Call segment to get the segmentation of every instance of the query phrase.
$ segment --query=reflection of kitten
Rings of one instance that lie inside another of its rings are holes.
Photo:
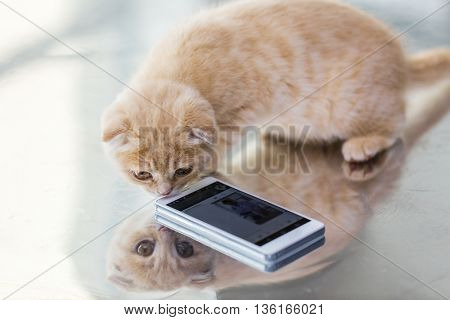
[[[399,175],[406,149],[401,144],[397,144],[382,157],[372,160],[374,162],[352,168],[340,158],[339,145],[322,148],[305,147],[304,152],[310,166],[310,174],[304,174],[300,171],[275,175],[262,170],[264,176],[268,176],[280,189],[261,176],[238,174],[232,176],[229,180],[245,189],[260,195],[281,205],[320,220],[326,224],[326,244],[320,249],[271,274],[261,273],[219,253],[173,232],[166,231],[152,221],[151,212],[131,218],[116,234],[109,248],[108,269],[110,280],[130,290],[146,290],[157,289],[168,290],[186,286],[200,287],[209,286],[220,288],[249,284],[258,284],[280,282],[301,277],[321,269],[333,262],[338,254],[345,248],[352,239],[351,234],[356,235],[368,217],[371,207],[389,193]],[[437,99],[428,99],[428,104],[420,109],[410,120],[406,128],[406,145],[411,145],[447,111],[450,103],[450,85],[447,85],[445,94]],[[288,167],[291,161],[296,162],[296,157],[279,157],[296,150],[288,149],[288,145],[275,145],[269,140],[263,146],[263,156],[268,160],[282,161],[277,165]],[[184,258],[176,251],[179,242],[188,242],[183,245]],[[363,180],[356,183],[352,180]]]
[[[200,14],[154,47],[148,60],[129,85],[140,94],[126,89],[106,112],[103,119],[103,139],[111,147],[113,155],[131,180],[151,191],[167,195],[211,171],[210,158],[203,147],[212,143],[215,130],[230,126],[261,125],[279,115],[271,124],[283,127],[292,126],[299,132],[306,126],[310,126],[308,139],[326,141],[340,139],[345,141],[342,151],[346,160],[365,160],[391,145],[400,134],[403,126],[404,110],[403,93],[407,84],[432,81],[450,72],[450,54],[447,50],[433,51],[407,60],[400,45],[384,25],[365,14],[344,4],[321,0],[286,1],[267,0],[235,2]],[[284,112],[287,107],[312,94],[289,111]]]
[[[113,239],[108,255],[108,278],[115,283],[130,290],[148,290],[152,289],[169,290],[185,285],[195,285],[209,280],[213,277],[215,269],[215,262],[217,254],[212,250],[182,235],[177,234],[153,221],[151,212],[144,213],[131,218],[124,224]]]

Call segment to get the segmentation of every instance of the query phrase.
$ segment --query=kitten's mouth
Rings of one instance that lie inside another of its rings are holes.
[[[187,183],[182,186],[174,187],[170,192],[166,194],[162,194],[156,191],[158,198],[165,198],[175,196],[189,189],[193,184],[194,183]],[[155,191],[151,189],[147,189],[152,193],[155,194]]]
[[[160,199],[161,198],[165,198],[169,197],[174,196],[180,193],[180,190],[176,189],[172,189],[169,193],[163,194],[159,193],[158,191],[157,194]]]
[[[158,229],[159,232],[172,232],[172,230],[164,226],[160,226]]]
[[[173,230],[159,223],[155,222],[153,225],[154,229],[156,229],[156,231],[163,233],[167,233],[174,232]]]

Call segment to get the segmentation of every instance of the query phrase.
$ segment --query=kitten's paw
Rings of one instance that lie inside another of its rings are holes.
[[[403,143],[400,142],[386,149],[379,152],[373,157],[367,161],[361,161],[357,162],[353,161],[343,161],[342,166],[344,176],[348,179],[352,181],[358,181],[358,182],[370,180],[380,174],[387,166],[392,164],[393,159],[399,156],[404,153]],[[397,159],[394,163],[400,163]]]
[[[370,160],[362,162],[351,162],[343,161],[342,167],[344,174],[346,178],[352,181],[366,181],[371,179],[378,175],[384,168],[387,162],[386,152],[382,151]]]
[[[387,149],[393,144],[395,140],[388,138],[380,136],[366,136],[362,137],[357,137],[346,140],[342,147],[342,152],[344,159],[348,162],[359,162],[366,161],[372,158],[381,151]]]

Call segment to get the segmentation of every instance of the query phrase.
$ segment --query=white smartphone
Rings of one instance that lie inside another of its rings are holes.
[[[325,229],[323,223],[277,205],[215,178],[209,176],[182,193],[173,196],[157,199],[156,204],[156,211],[166,219],[175,223],[203,237],[218,243],[253,260],[264,262],[277,260],[283,256],[288,256],[298,248],[315,239],[323,238]]]
[[[281,256],[279,259],[271,261],[259,261],[252,259],[245,255],[244,255],[210,239],[206,238],[201,235],[197,234],[191,230],[179,225],[173,221],[169,220],[162,216],[156,214],[155,218],[159,223],[184,235],[194,239],[228,256],[261,271],[267,272],[271,272],[275,271],[306,254],[322,246],[325,242],[324,236],[320,237],[321,238],[311,240],[298,247],[290,254]]]

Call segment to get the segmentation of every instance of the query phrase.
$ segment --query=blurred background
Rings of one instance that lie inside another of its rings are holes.
[[[141,207],[151,199],[148,194],[125,181],[114,168],[102,149],[99,124],[102,111],[124,87],[114,77],[126,82],[142,61],[155,40],[161,37],[171,25],[201,9],[218,5],[220,1],[194,0],[159,1],[81,0],[43,0],[39,1],[8,0],[0,2],[0,130],[2,182],[0,188],[0,296],[4,297],[24,286],[12,295],[12,299],[79,299],[162,298],[165,294],[149,293],[137,295],[118,290],[105,280],[105,256],[107,245],[114,231],[103,232],[128,214]],[[385,201],[370,209],[374,213],[362,233],[365,241],[401,266],[446,295],[450,297],[450,204],[448,200],[450,164],[450,121],[447,117],[422,138],[408,157],[398,186]],[[397,299],[442,298],[434,292],[391,263],[361,245],[353,244],[338,264],[308,278],[268,287],[264,290],[252,287],[225,290],[217,293],[212,290],[182,290],[170,298],[323,298],[349,299],[374,298]],[[365,10],[387,23],[400,32],[447,1],[441,0],[352,0],[347,2]],[[450,47],[450,5],[408,32],[402,39],[409,53],[438,46]],[[65,46],[60,40],[91,61],[84,59]],[[26,283],[48,270],[34,281]]]

